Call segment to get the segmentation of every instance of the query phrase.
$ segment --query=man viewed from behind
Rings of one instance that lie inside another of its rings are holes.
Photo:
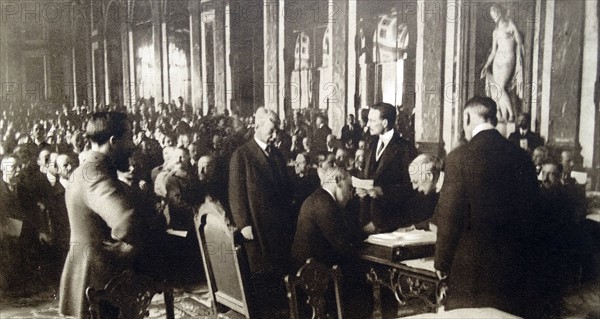
[[[449,282],[447,309],[491,307],[516,315],[534,318],[540,317],[537,306],[541,297],[532,293],[532,286],[537,286],[539,282],[532,283],[535,250],[531,237],[538,221],[535,204],[538,194],[538,186],[531,158],[527,152],[507,140],[495,129],[497,107],[495,102],[488,98],[475,97],[466,104],[463,114],[464,130],[468,143],[450,153],[446,159],[444,183],[434,217],[438,227],[435,254],[435,267],[440,278],[448,276]]]
[[[81,154],[81,164],[72,174],[72,185],[66,189],[65,196],[71,231],[71,245],[62,275],[60,289],[60,314],[83,318],[89,318],[88,303],[84,293],[87,287],[103,288],[111,278],[125,270],[131,268],[136,251],[141,247],[145,237],[145,226],[139,212],[135,212],[132,198],[128,197],[123,185],[117,178],[117,170],[128,170],[128,159],[134,148],[130,125],[124,113],[103,112],[92,115],[87,125],[86,134],[91,142],[91,151]]]

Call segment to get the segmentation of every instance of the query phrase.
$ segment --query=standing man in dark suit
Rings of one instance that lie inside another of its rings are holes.
[[[290,253],[292,238],[292,217],[290,203],[292,193],[285,160],[281,153],[273,146],[276,136],[278,121],[277,115],[272,111],[262,107],[255,112],[255,129],[254,138],[236,150],[231,157],[229,175],[229,202],[234,223],[240,230],[245,239],[249,241],[246,246],[251,270],[253,272],[279,273],[286,268]]]
[[[146,240],[144,218],[141,211],[135,211],[133,200],[117,177],[117,170],[128,170],[128,159],[134,148],[131,126],[124,113],[102,112],[92,115],[87,125],[86,133],[91,143],[91,150],[81,154],[81,164],[72,174],[72,185],[66,189],[65,196],[71,229],[70,248],[61,279],[59,308],[60,314],[89,319],[89,307],[85,293],[87,287],[102,288],[115,276],[125,270],[132,268],[135,255]]]
[[[446,160],[444,182],[435,216],[438,228],[435,255],[436,272],[440,278],[449,277],[447,309],[485,307],[490,307],[528,318],[541,317],[527,311],[536,311],[536,297],[530,293],[532,274],[527,272],[535,265],[530,263],[535,252],[531,238],[537,221],[534,207],[538,194],[538,186],[531,158],[527,153],[507,140],[496,130],[496,103],[490,98],[475,97],[466,104],[463,115],[464,130],[468,143],[449,154]]]
[[[367,125],[372,136],[376,137],[371,142],[365,157],[366,161],[363,178],[374,180],[374,188],[367,190],[357,187],[356,192],[361,199],[360,210],[361,224],[366,225],[365,230],[370,233],[377,232],[388,232],[411,223],[403,218],[401,211],[402,206],[414,193],[410,179],[408,166],[417,154],[415,147],[395,133],[394,128],[396,117],[396,108],[388,103],[378,103],[372,107],[369,112]]]
[[[313,132],[313,139],[312,139],[314,150],[318,153],[323,153],[327,152],[327,136],[331,134],[332,130],[328,126],[326,123],[325,118],[322,114],[318,114],[315,120],[316,128]]]
[[[342,145],[346,145],[348,141],[351,141],[353,146],[357,147],[358,143],[362,136],[361,128],[359,124],[355,122],[355,118],[353,114],[348,115],[348,122],[342,129],[341,135],[341,139]]]
[[[518,126],[516,130],[508,136],[509,141],[527,151],[531,154],[537,147],[544,145],[544,142],[540,135],[530,131],[530,125],[531,119],[529,113],[524,113],[519,115],[517,120]]]

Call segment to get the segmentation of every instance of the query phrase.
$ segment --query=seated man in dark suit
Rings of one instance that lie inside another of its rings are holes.
[[[293,174],[290,174],[292,182],[293,191],[292,202],[292,209],[294,221],[294,226],[296,225],[296,221],[301,207],[304,202],[320,185],[320,181],[316,171],[314,168],[310,167],[306,157],[304,154],[300,153],[295,158]]]
[[[530,125],[531,119],[529,113],[524,113],[519,115],[517,119],[518,126],[516,130],[508,136],[509,141],[527,151],[531,154],[537,147],[544,145],[544,142],[540,135],[530,131]]]
[[[320,175],[324,177],[322,186],[306,199],[301,208],[292,248],[292,257],[296,266],[302,265],[308,258],[312,257],[329,266],[346,263],[353,253],[353,247],[357,240],[345,223],[342,211],[353,195],[351,177],[349,173],[343,169],[329,167],[323,169]]]
[[[337,168],[333,166],[328,166],[319,169],[319,175],[323,177],[322,187],[316,190],[302,205],[292,248],[293,266],[300,267],[308,258],[312,258],[328,266],[338,265],[343,273],[342,291],[343,304],[351,306],[346,308],[345,318],[367,318],[370,312],[369,308],[370,298],[365,298],[364,292],[369,290],[364,279],[366,270],[357,263],[355,258],[356,246],[361,241],[360,232],[349,224],[345,212],[346,206],[353,196],[353,189],[350,174],[342,168]]]
[[[227,195],[227,186],[226,184],[227,180],[221,177],[223,173],[222,168],[217,167],[216,159],[209,154],[205,154],[199,157],[197,168],[197,178],[194,184],[195,189],[193,192],[195,199],[195,204],[200,205],[204,202],[207,196],[209,196],[211,200],[220,202],[224,207],[228,208]]]
[[[590,248],[589,239],[582,226],[586,211],[585,206],[585,196],[581,196],[568,185],[563,185],[561,181],[561,174],[560,165],[547,159],[542,165],[542,169],[539,178],[541,185],[539,206],[544,220],[539,223],[539,230],[542,235],[544,246],[540,247],[547,254],[544,263],[544,268],[550,275],[550,280],[546,283],[551,285],[549,291],[553,292],[556,300],[560,300],[561,295],[569,285],[578,281],[579,271],[583,258]]]
[[[536,174],[540,174],[542,169],[542,165],[548,158],[548,149],[544,146],[540,146],[536,148],[535,148],[533,152],[532,159],[534,164],[536,168]]]

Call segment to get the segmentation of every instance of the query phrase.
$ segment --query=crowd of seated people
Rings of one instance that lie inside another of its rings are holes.
[[[273,273],[279,276],[294,271],[308,256],[328,265],[337,264],[350,271],[357,262],[355,246],[369,234],[415,225],[430,230],[439,196],[437,187],[443,171],[443,162],[435,156],[419,154],[414,146],[398,134],[395,107],[381,103],[360,114],[359,123],[350,115],[337,140],[322,114],[294,112],[290,120],[281,125],[275,115],[261,108],[253,118],[210,113],[202,116],[184,103],[159,104],[156,108],[148,101],[142,100],[129,110],[119,107],[107,107],[106,111],[128,112],[135,149],[129,159],[129,167],[118,170],[118,177],[138,209],[145,212],[155,236],[148,259],[161,260],[161,276],[182,285],[198,283],[204,277],[193,215],[207,198],[220,202],[248,242],[258,246],[248,248],[252,269],[274,271],[264,263],[274,262],[284,266]],[[72,108],[64,103],[60,108],[11,106],[4,110],[0,119],[2,174],[0,185],[0,223],[14,230],[0,232],[3,255],[0,261],[0,293],[30,293],[37,278],[43,277],[53,284],[57,283],[69,249],[69,221],[64,195],[72,180],[71,174],[90,147],[85,131],[91,112],[85,108]],[[553,216],[545,231],[549,234],[567,228],[563,234],[576,234],[586,210],[579,190],[566,172],[572,170],[572,153],[562,153],[561,165],[551,161],[546,148],[536,141],[524,143],[521,139],[533,138],[524,117],[520,134],[510,139],[530,152],[540,180],[540,209]],[[561,241],[554,247],[564,256],[581,257],[577,248],[585,238],[571,239],[577,243],[566,244],[564,238],[551,237],[547,240]],[[373,189],[352,189],[351,176],[375,181]],[[286,213],[279,226],[261,219],[271,208],[273,216]],[[271,180],[251,174],[255,166],[273,175]],[[272,244],[273,226],[287,233]],[[271,195],[283,189],[288,193],[273,199]],[[274,251],[279,255],[275,259],[263,258]],[[251,208],[255,196],[257,211]]]
[[[91,112],[88,106],[70,107],[67,103],[57,104],[41,102],[34,104],[4,104],[0,120],[0,156],[8,161],[2,170],[6,180],[2,186],[8,185],[8,175],[18,190],[11,196],[3,196],[2,203],[12,209],[3,209],[2,218],[4,225],[8,217],[23,220],[23,235],[17,240],[4,235],[3,246],[13,240],[12,249],[4,250],[10,258],[2,258],[10,267],[2,267],[1,285],[3,291],[19,291],[25,294],[30,287],[13,287],[27,285],[32,281],[22,279],[34,276],[57,279],[60,275],[60,260],[64,259],[69,245],[69,224],[63,194],[69,183],[70,174],[79,164],[79,156],[91,147],[85,135],[85,128]],[[201,116],[180,100],[176,103],[151,105],[152,101],[142,99],[130,110],[117,106],[104,107],[100,110],[127,112],[132,124],[133,141],[137,147],[130,160],[129,171],[119,172],[119,179],[129,187],[136,196],[152,198],[154,206],[163,214],[167,228],[191,231],[192,227],[190,215],[207,195],[227,206],[227,161],[232,152],[252,136],[253,118],[212,114]],[[323,116],[313,117],[308,113],[294,112],[289,127],[281,127],[279,144],[291,172],[296,167],[294,194],[297,213],[302,203],[319,185],[315,169],[319,160],[323,161],[326,152],[311,151],[312,140],[322,148],[338,144],[325,123]],[[23,269],[23,274],[15,275],[11,270],[15,267]],[[46,270],[55,274],[45,274]],[[189,237],[190,246],[193,238]]]

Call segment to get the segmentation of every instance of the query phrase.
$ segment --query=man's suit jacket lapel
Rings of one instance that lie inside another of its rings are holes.
[[[272,171],[271,171],[269,162],[265,153],[256,142],[253,138],[249,143],[249,146],[251,150],[252,155],[260,164],[259,166],[261,171],[269,176],[272,176]]]
[[[365,166],[365,170],[366,174],[365,178],[371,179],[375,179],[382,174],[382,173],[387,167],[394,159],[399,151],[400,151],[397,142],[397,136],[394,136],[389,143],[385,148],[379,160],[379,162],[375,171],[371,170],[372,165],[372,161],[376,161],[376,151],[378,143],[378,138],[374,139],[371,144],[370,149],[369,155],[366,159]]]
[[[389,143],[385,148],[380,158],[378,167],[375,173],[376,178],[382,174],[382,173],[388,166],[396,157],[399,150],[396,139],[398,137],[394,136]]]
[[[369,151],[365,154],[369,155],[365,158],[364,174],[363,178],[368,179],[373,179],[372,175],[375,174],[373,173],[371,168],[373,164],[372,162],[376,160],[376,153],[375,155],[377,144],[378,139],[377,138],[370,142]]]

